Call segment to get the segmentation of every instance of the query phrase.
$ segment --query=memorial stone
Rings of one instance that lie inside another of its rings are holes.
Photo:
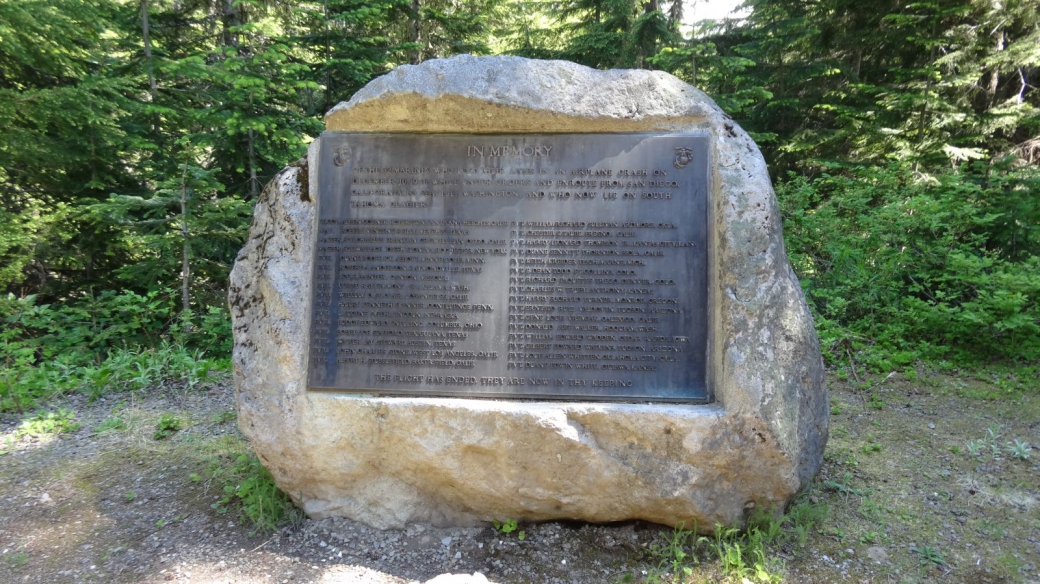
[[[818,472],[827,435],[827,399],[822,362],[810,314],[785,254],[778,211],[763,159],[751,139],[701,92],[662,72],[598,71],[562,61],[462,56],[396,68],[326,114],[327,132],[312,144],[308,158],[276,175],[258,202],[249,240],[236,261],[230,289],[240,426],[279,485],[312,517],[346,516],[383,529],[418,522],[457,526],[495,519],[612,521],[638,519],[710,530],[716,523],[739,524],[754,507],[780,509]]]

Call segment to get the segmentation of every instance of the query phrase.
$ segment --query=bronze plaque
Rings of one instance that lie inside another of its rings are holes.
[[[712,398],[707,382],[709,275],[708,268],[709,137],[700,134],[425,135],[327,133],[322,135],[307,384],[313,390],[400,395],[473,396],[547,399],[708,402]]]

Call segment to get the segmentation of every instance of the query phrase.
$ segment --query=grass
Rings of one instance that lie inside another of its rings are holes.
[[[783,581],[786,570],[784,557],[795,557],[798,552],[803,551],[811,536],[828,517],[829,508],[810,492],[802,495],[791,505],[786,513],[779,516],[770,510],[758,509],[749,519],[745,529],[716,525],[711,535],[698,535],[695,525],[688,530],[680,526],[653,543],[650,548],[650,557],[655,567],[648,571],[645,580],[649,583],[698,582],[702,581],[771,584]]]
[[[721,582],[732,583],[850,581],[895,582],[1032,582],[1040,579],[1040,566],[1032,542],[1040,539],[1040,496],[1035,492],[1034,421],[1040,418],[1040,390],[1025,383],[996,385],[990,376],[959,376],[920,370],[911,378],[900,376],[844,383],[831,376],[831,431],[823,468],[810,492],[798,497],[780,517],[757,513],[744,531],[719,526],[710,536],[679,529],[661,534],[649,550],[646,574],[627,572],[627,580],[664,583]]]
[[[9,568],[13,570],[18,571],[28,563],[30,557],[24,552],[20,551],[8,553],[5,552],[3,555],[4,561]]]
[[[74,431],[79,428],[79,424],[75,422],[75,413],[60,407],[56,412],[41,411],[31,416],[24,418],[15,433],[15,437],[39,437],[55,435]]]
[[[284,522],[296,520],[300,515],[287,495],[278,489],[270,472],[263,466],[255,455],[243,453],[236,456],[230,464],[226,458],[219,457],[211,458],[209,472],[211,478],[222,487],[223,496],[211,507],[221,513],[225,513],[234,508],[238,509],[243,519],[252,525],[253,534],[273,531]]]
[[[709,581],[733,583],[847,581],[895,582],[982,581],[1029,582],[1040,580],[1033,540],[1040,540],[1040,498],[1036,491],[1035,421],[1040,418],[1040,392],[1021,382],[1009,390],[973,375],[953,376],[924,371],[911,380],[899,376],[847,383],[831,378],[831,431],[823,468],[811,489],[778,515],[759,509],[743,531],[717,525],[698,535],[694,526],[672,530],[646,529],[652,538],[625,574],[629,581],[680,583]],[[107,490],[120,509],[146,509],[156,485],[143,486],[133,481],[147,468],[159,485],[174,484],[179,507],[167,513],[148,516],[148,528],[155,529],[160,519],[166,531],[180,528],[189,514],[228,514],[253,534],[271,530],[300,516],[234,428],[235,415],[227,404],[201,412],[165,405],[161,408],[136,408],[134,393],[126,394],[128,402],[92,414],[56,408],[21,417],[5,438],[60,437],[82,423],[110,446],[101,460],[51,468],[42,480],[90,484]],[[4,568],[40,563],[36,550],[13,548],[4,559]],[[506,518],[499,528],[515,542],[520,527]],[[162,440],[154,440],[156,431],[181,427]],[[220,434],[206,436],[196,430],[219,425]]]
[[[184,428],[184,421],[172,414],[169,413],[161,415],[156,426],[156,430],[153,436],[154,440],[162,440],[170,437]]]
[[[114,432],[125,431],[128,427],[127,422],[121,417],[117,415],[113,415],[108,417],[94,428],[94,434],[101,434],[107,432]]]
[[[831,380],[832,404],[832,430],[823,471],[817,478],[821,497],[832,509],[829,525],[809,538],[807,546],[834,560],[850,549],[849,562],[884,582],[945,580],[955,573],[954,581],[1034,582],[1038,575],[1034,552],[1025,543],[1040,536],[1040,500],[1028,485],[1035,485],[1035,463],[1030,459],[1033,422],[1040,416],[1040,391],[1026,383],[996,385],[989,374],[959,376],[920,370],[913,380],[897,376],[876,385],[869,395],[850,385]],[[886,564],[862,559],[870,547],[887,551]],[[802,575],[805,568],[795,563],[792,570]],[[836,572],[823,580],[841,579]],[[812,564],[819,578],[819,562]]]
[[[225,380],[230,368],[230,359],[209,357],[200,351],[187,348],[178,344],[164,341],[154,348],[115,348],[97,361],[86,360],[80,355],[61,356],[35,363],[30,354],[15,360],[18,353],[9,347],[6,355],[0,353],[0,412],[22,412],[32,409],[35,405],[67,394],[79,392],[96,399],[113,392],[143,390],[166,386],[175,386],[189,391]]]

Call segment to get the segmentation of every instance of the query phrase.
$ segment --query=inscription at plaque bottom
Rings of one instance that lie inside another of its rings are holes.
[[[317,390],[408,395],[475,396],[557,399],[709,402],[711,396],[707,381],[709,137],[699,134],[415,135],[327,133],[322,136],[308,364],[308,388]]]

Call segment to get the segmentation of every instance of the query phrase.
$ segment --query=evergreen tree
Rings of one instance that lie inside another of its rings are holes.
[[[392,37],[387,29],[406,14],[406,0],[327,0],[321,3],[302,3],[297,7],[291,28],[287,31],[285,40],[299,60],[308,66],[309,73],[306,77],[320,87],[310,98],[302,92],[300,104],[309,115],[319,117],[338,103],[347,99],[374,77],[386,72],[392,65],[401,61],[404,55],[403,40]]]
[[[84,223],[73,211],[74,206],[104,198],[110,190],[132,187],[140,142],[128,124],[140,108],[126,95],[132,91],[133,81],[121,75],[117,48],[108,32],[117,26],[118,5],[108,0],[66,2],[59,0],[12,0],[0,3],[0,127],[0,200],[5,228],[11,235],[0,254],[0,263],[6,267],[0,289],[42,291],[59,295],[82,285],[111,283],[110,273],[127,259],[124,251],[107,247],[111,233],[104,228]]]

